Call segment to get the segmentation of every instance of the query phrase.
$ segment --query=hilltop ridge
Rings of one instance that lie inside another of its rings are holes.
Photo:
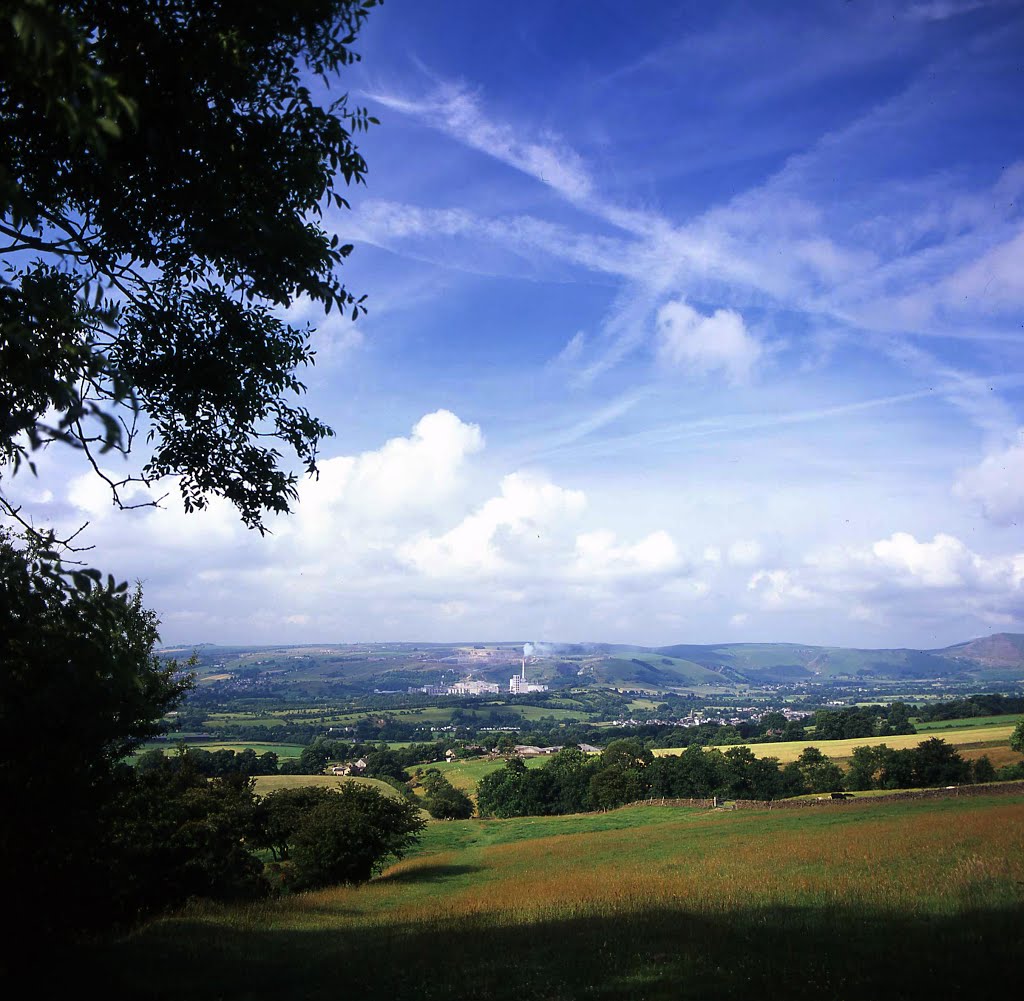
[[[557,687],[585,685],[667,691],[713,687],[848,683],[852,681],[889,682],[939,680],[995,682],[1024,680],[1024,634],[999,633],[938,649],[869,649],[787,643],[680,644],[658,647],[595,643],[412,643],[288,645],[243,647],[206,644],[165,649],[165,653],[196,654],[200,682],[257,677],[287,686],[301,684],[328,691],[339,687],[400,691],[426,685],[449,684],[469,677],[494,683],[506,691],[510,674],[520,670],[524,645],[532,652],[525,658],[530,679]]]

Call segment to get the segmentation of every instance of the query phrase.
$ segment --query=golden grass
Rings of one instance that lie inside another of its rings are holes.
[[[397,790],[383,781],[371,778],[325,775],[269,775],[271,776],[256,776],[256,792],[260,795],[265,795],[276,790],[307,787],[311,786],[337,788],[344,783],[354,783],[375,788],[378,792],[396,799],[402,798]]]
[[[980,904],[1024,904],[1024,798],[960,803],[849,804],[838,810],[728,814],[680,810],[680,820],[640,829],[571,833],[474,849],[425,853],[391,867],[381,878],[362,888],[338,887],[273,903],[231,910],[228,920],[235,927],[312,929],[376,926],[434,926],[456,920],[485,917],[506,926],[585,915],[631,914],[668,906],[682,911],[719,914],[750,908],[861,906],[873,911],[951,913]],[[433,873],[470,869],[472,874],[438,882]],[[223,923],[226,915],[218,910],[213,923]]]
[[[994,767],[999,768],[1006,765],[1015,765],[1024,761],[1024,755],[1012,750],[1007,746],[988,747],[981,746],[972,748],[961,748],[960,753],[963,758],[972,761],[984,756],[988,757]]]
[[[198,1001],[363,998],[367,1001],[413,1001],[457,997],[494,1001],[555,1001],[701,998],[710,1001],[783,993],[796,1000],[985,996],[984,976],[1003,989],[1018,976],[1024,906],[1024,795],[872,804],[864,801],[823,809],[728,812],[643,807],[595,816],[437,823],[426,830],[421,851],[361,888],[340,887],[243,907],[196,906],[150,926],[114,947],[101,979],[127,995]]]
[[[960,748],[993,748],[1007,745],[1014,726],[1007,725],[1000,727],[975,728],[883,737],[871,737],[837,740],[816,741],[811,737],[800,741],[730,745],[748,747],[757,757],[774,757],[785,763],[797,760],[806,747],[816,747],[832,759],[849,758],[857,747],[884,744],[893,749],[903,749],[917,746],[926,740],[938,737],[947,743]],[[684,748],[654,749],[655,756],[683,754]],[[729,748],[723,745],[719,750],[725,751]]]

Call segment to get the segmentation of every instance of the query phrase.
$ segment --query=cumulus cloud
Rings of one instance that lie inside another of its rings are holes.
[[[1006,448],[986,456],[979,465],[962,473],[955,484],[954,490],[957,495],[980,504],[987,518],[997,524],[1005,525],[1015,523],[1024,516],[1024,428],[1018,432],[1018,441]]]
[[[752,575],[747,583],[748,590],[755,593],[764,607],[774,609],[806,604],[815,599],[815,595],[805,586],[797,581],[789,570],[782,569],[760,570]]]
[[[663,530],[654,532],[632,545],[619,543],[614,532],[602,530],[578,535],[576,540],[575,559],[572,571],[579,578],[635,576],[665,574],[679,568],[679,554],[672,538]]]
[[[464,422],[449,410],[438,410],[423,417],[413,427],[410,435],[392,438],[379,448],[353,456],[341,456],[321,461],[319,479],[306,482],[301,487],[297,518],[300,529],[330,528],[329,520],[388,521],[409,512],[431,508],[457,490],[466,459],[484,447],[484,437],[478,425]]]
[[[764,352],[760,341],[749,333],[740,314],[732,310],[719,309],[709,316],[704,316],[681,299],[663,305],[657,315],[657,351],[659,359],[665,367],[679,369],[698,376],[721,372],[732,384],[747,383]]]
[[[503,477],[499,495],[490,499],[450,530],[438,536],[424,535],[402,546],[399,551],[400,558],[423,574],[442,577],[499,573],[537,555],[542,562],[565,535],[565,529],[582,511],[587,503],[582,491],[564,489],[541,478],[516,472]]]
[[[745,597],[737,592],[734,599],[743,609],[735,615],[746,615],[752,610],[793,616],[813,610],[831,617],[842,614],[852,623],[881,632],[882,643],[892,644],[895,631],[906,629],[911,636],[926,628],[944,632],[952,643],[951,628],[965,634],[982,626],[1005,627],[1024,624],[1024,553],[984,555],[974,551],[956,536],[942,532],[921,541],[908,532],[896,532],[885,538],[855,546],[834,546],[808,553],[803,559],[795,558],[787,565],[760,569],[748,577]]]
[[[875,542],[871,551],[881,564],[901,575],[904,580],[928,587],[950,587],[962,584],[975,558],[960,540],[947,534],[937,534],[931,542],[919,542],[912,534],[898,531],[889,538]]]

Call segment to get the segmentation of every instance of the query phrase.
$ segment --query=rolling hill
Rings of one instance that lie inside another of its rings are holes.
[[[866,649],[779,643],[751,643],[706,645],[680,644],[656,648],[605,644],[539,644],[528,662],[529,679],[556,688],[583,684],[660,691],[699,687],[759,686],[805,682],[962,680],[967,681],[1024,681],[1024,634],[1001,633],[940,649]],[[227,647],[205,644],[194,649],[200,682],[228,681],[330,692],[342,689],[396,691],[472,678],[497,684],[506,693],[510,674],[519,672],[524,644],[505,642],[449,644],[323,644],[311,646]],[[181,647],[164,652],[187,658],[193,648]]]

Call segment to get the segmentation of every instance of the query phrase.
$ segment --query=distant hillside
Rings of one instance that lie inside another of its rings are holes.
[[[781,684],[858,680],[1024,680],[1024,634],[998,634],[937,650],[839,648],[784,643],[699,645],[681,644],[657,648],[591,643],[569,644],[543,643],[527,661],[528,679],[555,687],[578,685],[670,691],[692,687]],[[324,694],[342,689],[398,691],[430,684],[449,684],[469,678],[494,682],[507,692],[508,678],[521,669],[523,644],[510,642],[458,644],[412,643],[258,647],[222,647],[206,644],[166,651],[180,657],[196,652],[199,680],[211,683],[224,680],[241,687],[297,689]]]
[[[936,652],[943,657],[953,659],[970,661],[992,667],[1019,668],[1024,661],[1024,634],[999,633],[988,637],[973,640]]]
[[[676,645],[655,649],[655,654],[690,660],[710,670],[741,677],[749,682],[758,683],[855,678],[902,679],[1004,677],[1008,675],[1024,678],[1024,634],[997,634],[989,637],[938,650],[890,649],[867,649],[809,646],[779,643],[761,644],[725,644],[712,646]]]

